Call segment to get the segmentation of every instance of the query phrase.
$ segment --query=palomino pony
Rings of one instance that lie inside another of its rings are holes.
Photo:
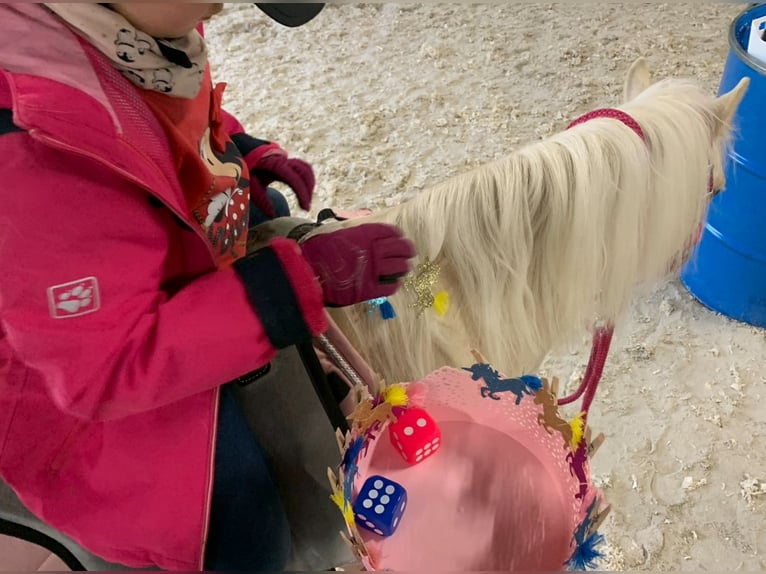
[[[463,367],[473,363],[471,349],[479,349],[497,370],[510,376],[535,372],[549,352],[582,336],[583,330],[599,321],[614,323],[628,306],[637,286],[655,283],[678,269],[688,256],[712,195],[725,186],[723,163],[735,113],[748,86],[746,77],[730,92],[716,99],[690,81],[669,79],[651,85],[647,63],[639,58],[631,67],[625,79],[621,121],[612,117],[595,117],[497,160],[430,188],[409,201],[362,218],[322,225],[312,234],[369,221],[395,224],[415,243],[419,255],[414,264],[430,261],[439,267],[439,277],[431,292],[446,291],[450,302],[446,314],[414,308],[415,295],[405,287],[390,299],[397,317],[386,321],[363,305],[330,310],[335,323],[373,370],[387,382],[414,381],[443,366]],[[295,219],[272,224],[272,232],[294,226]]]

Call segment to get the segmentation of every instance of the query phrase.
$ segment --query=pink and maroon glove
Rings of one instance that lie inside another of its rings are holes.
[[[296,158],[290,158],[284,150],[279,148],[271,150],[257,159],[250,167],[251,176],[257,179],[263,188],[263,194],[265,195],[265,188],[275,181],[279,181],[289,186],[295,194],[299,205],[304,211],[309,211],[315,184],[315,176],[311,165],[304,161]]]
[[[295,194],[301,209],[309,211],[315,186],[315,176],[311,165],[302,160],[289,157],[287,152],[277,143],[255,138],[243,132],[241,125],[232,119],[229,129],[233,131],[232,140],[243,156],[250,174],[251,198],[253,202],[267,217],[275,217],[274,211],[265,189],[275,181],[279,181],[289,186]]]
[[[323,290],[325,304],[330,307],[343,307],[381,297],[392,296],[401,286],[401,278],[410,271],[409,260],[416,255],[414,246],[397,228],[389,225],[370,223],[315,236],[301,244],[303,255],[317,275]]]

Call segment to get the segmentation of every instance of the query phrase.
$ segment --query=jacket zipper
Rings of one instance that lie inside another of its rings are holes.
[[[117,173],[128,181],[138,186],[157,199],[182,221],[186,222],[194,231],[207,247],[211,258],[215,263],[215,255],[207,239],[198,228],[176,209],[154,193],[149,186],[122,168],[94,154],[52,138],[33,128],[28,133],[34,139],[55,148],[92,160]],[[220,394],[220,388],[216,388],[215,393],[213,415],[213,420],[209,440],[209,448],[210,456],[207,479],[208,483],[205,504],[205,513],[202,527],[201,544],[201,551],[199,559],[199,570],[204,571],[204,565],[212,499],[215,453],[218,413]]]
[[[271,363],[267,363],[267,364],[260,368],[236,379],[233,382],[242,387],[249,385],[268,373],[271,369]]]
[[[213,492],[214,486],[214,469],[216,454],[216,436],[218,423],[220,396],[220,387],[215,389],[214,405],[209,448],[210,456],[208,465],[207,484],[204,519],[202,526],[202,536],[200,542],[200,548],[201,548],[198,566],[200,572],[205,571],[205,558],[206,552]]]

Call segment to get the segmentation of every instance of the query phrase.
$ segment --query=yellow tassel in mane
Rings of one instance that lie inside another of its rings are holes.
[[[581,412],[570,422],[570,426],[572,431],[572,437],[571,446],[573,451],[576,450],[580,443],[583,438],[584,432],[584,419],[585,413]]]
[[[389,385],[383,392],[382,395],[384,402],[396,407],[402,407],[407,406],[409,399],[405,387],[400,384]]]
[[[449,304],[449,294],[445,291],[441,291],[435,295],[434,300],[433,306],[436,312],[440,316],[444,316],[448,310]]]

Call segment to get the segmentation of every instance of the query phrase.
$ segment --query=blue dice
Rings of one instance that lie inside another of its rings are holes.
[[[355,518],[358,525],[381,536],[391,536],[398,527],[407,504],[407,492],[400,484],[379,475],[375,475],[368,478],[363,485],[357,497],[353,507]]]

